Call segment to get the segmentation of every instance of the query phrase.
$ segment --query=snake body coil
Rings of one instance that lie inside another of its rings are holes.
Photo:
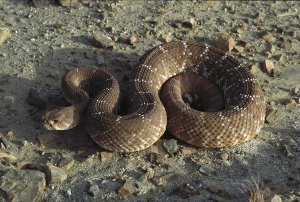
[[[84,67],[70,71],[62,78],[62,90],[72,106],[49,112],[43,116],[43,123],[46,128],[59,130],[74,127],[78,122],[80,117],[85,114],[84,119],[87,132],[96,143],[107,150],[123,152],[131,152],[145,149],[157,141],[167,128],[176,137],[190,144],[201,147],[217,148],[236,145],[251,139],[259,132],[264,122],[265,112],[265,107],[263,95],[257,80],[252,76],[250,72],[232,57],[217,49],[201,43],[179,42],[170,42],[150,50],[142,57],[133,82],[131,86],[132,92],[130,100],[132,106],[129,115],[117,115],[117,108],[119,97],[119,87],[115,78],[107,72],[98,68]],[[182,95],[189,92],[198,93],[206,92],[207,96],[200,96],[204,106],[202,111],[195,110],[183,102]]]

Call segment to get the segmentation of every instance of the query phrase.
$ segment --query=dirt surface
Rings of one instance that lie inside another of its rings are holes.
[[[0,201],[182,201],[248,201],[247,191],[255,188],[254,183],[258,184],[266,201],[278,197],[285,201],[300,201],[300,196],[300,65],[300,22],[300,2],[268,1],[243,2],[193,1],[119,1],[109,2],[86,0],[53,2],[44,0],[38,1],[18,1],[0,0],[0,171]],[[60,79],[65,72],[76,67],[92,65],[106,69],[116,76],[125,92],[128,79],[135,70],[138,60],[146,50],[170,40],[182,40],[201,41],[213,45],[218,45],[218,38],[225,35],[231,36],[235,43],[231,53],[250,69],[258,79],[263,89],[267,105],[266,123],[257,138],[239,146],[217,150],[207,150],[190,146],[176,139],[167,133],[156,143],[144,151],[127,154],[111,153],[97,147],[80,126],[69,131],[59,132],[50,132],[43,129],[35,119],[44,110],[67,104],[60,93]]]

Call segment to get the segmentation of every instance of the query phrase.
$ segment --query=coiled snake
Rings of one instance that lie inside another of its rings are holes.
[[[117,81],[111,74],[99,68],[89,67],[77,68],[64,75],[61,86],[65,97],[73,106],[58,109],[45,113],[42,118],[43,125],[49,130],[65,130],[76,126],[83,115],[87,132],[94,141],[103,148],[111,151],[130,152],[141,150],[150,146],[160,138],[166,129],[179,139],[195,146],[213,148],[231,146],[245,142],[256,136],[263,125],[265,116],[265,107],[263,94],[258,82],[247,69],[236,60],[222,51],[202,43],[174,41],[159,46],[148,51],[141,59],[131,86],[130,101],[131,105],[130,112],[125,115],[118,114],[119,88]],[[200,93],[205,93],[200,97],[203,104],[203,111],[196,110],[184,103],[182,96],[187,93]]]

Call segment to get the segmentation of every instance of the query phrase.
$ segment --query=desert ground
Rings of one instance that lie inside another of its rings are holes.
[[[113,1],[91,0],[0,0],[0,201],[171,201],[300,201],[300,37],[300,3],[296,1],[140,1],[117,0]],[[258,80],[263,90],[266,104],[266,120],[264,126],[255,139],[234,147],[218,149],[206,149],[193,147],[177,139],[167,132],[152,146],[142,151],[131,153],[119,153],[106,151],[95,144],[85,132],[82,125],[67,131],[48,131],[41,127],[37,117],[46,110],[67,105],[60,90],[60,80],[67,71],[81,66],[94,66],[105,69],[116,76],[124,93],[128,85],[128,79],[135,71],[140,57],[148,50],[158,45],[173,40],[180,40],[204,42],[213,46],[228,43],[223,49],[235,57],[251,71]]]

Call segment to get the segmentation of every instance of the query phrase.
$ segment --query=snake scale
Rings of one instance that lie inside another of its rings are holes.
[[[204,43],[194,42],[173,41],[163,44],[148,51],[142,56],[134,78],[131,84],[130,111],[124,115],[118,114],[119,98],[120,89],[117,80],[109,73],[99,68],[91,67],[85,67],[73,69],[64,75],[61,86],[64,96],[72,105],[68,107],[56,109],[45,113],[42,118],[42,124],[49,130],[65,130],[76,126],[80,120],[84,120],[87,133],[101,147],[111,151],[126,152],[132,152],[144,149],[155,143],[162,135],[167,130],[179,139],[187,143],[198,147],[217,148],[231,146],[245,142],[255,137],[262,127],[265,119],[265,106],[263,94],[258,82],[250,72],[231,56],[220,50]],[[198,93],[203,91],[205,95],[200,96],[204,109],[200,111],[192,108],[183,101],[182,96],[187,93]]]

